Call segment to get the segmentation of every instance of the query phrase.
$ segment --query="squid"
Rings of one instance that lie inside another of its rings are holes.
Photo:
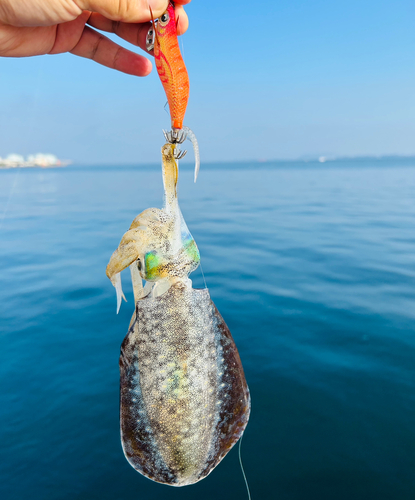
[[[164,192],[164,205],[162,209],[149,208],[136,217],[111,257],[106,270],[107,275],[116,289],[118,312],[123,296],[120,274],[125,268],[130,267],[134,294],[135,308],[126,337],[122,343],[119,363],[120,369],[120,426],[122,446],[126,458],[133,468],[151,480],[171,486],[183,486],[195,483],[206,477],[220,462],[241,437],[247,425],[250,413],[250,396],[239,354],[229,329],[210,297],[208,289],[194,289],[189,275],[199,266],[200,253],[180,211],[177,192],[179,171],[178,160],[183,153],[178,149],[180,141],[167,141],[161,149]]]

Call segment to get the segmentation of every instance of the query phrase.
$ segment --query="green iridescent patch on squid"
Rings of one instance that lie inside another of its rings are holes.
[[[159,255],[158,255],[156,251],[151,251],[146,253],[144,258],[145,264],[145,272],[146,278],[144,279],[151,280],[160,277],[160,269],[161,259]]]
[[[184,248],[184,249],[186,253],[191,260],[191,261],[195,263],[199,263],[200,261],[200,254],[197,246],[195,241],[191,235],[189,235],[189,236],[184,242],[183,240]]]

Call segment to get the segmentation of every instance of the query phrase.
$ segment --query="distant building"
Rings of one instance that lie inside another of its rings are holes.
[[[26,160],[22,155],[16,154],[10,154],[4,159],[0,158],[0,168],[36,167],[47,168],[56,167],[60,167],[68,165],[71,161],[63,160],[59,160],[55,155],[49,154],[38,153],[34,155],[29,155]]]

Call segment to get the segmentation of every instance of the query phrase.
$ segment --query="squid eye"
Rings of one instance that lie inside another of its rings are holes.
[[[169,22],[170,18],[168,12],[165,12],[159,19],[160,23],[164,26],[165,25]]]

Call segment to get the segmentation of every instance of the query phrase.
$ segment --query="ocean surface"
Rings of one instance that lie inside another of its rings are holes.
[[[192,275],[196,288],[206,283],[238,346],[252,397],[252,411],[241,449],[253,500],[415,500],[415,159],[388,158],[316,162],[287,162],[202,165],[198,184],[193,185],[191,166],[181,165],[179,204],[201,252],[204,277],[199,270]],[[235,447],[207,478],[193,486],[174,488],[152,482],[135,471],[124,458],[119,437],[119,348],[127,329],[134,305],[128,271],[122,275],[127,299],[117,316],[115,292],[105,274],[106,263],[135,216],[147,207],[162,207],[161,166],[72,166],[60,169],[24,169],[0,171],[0,434],[0,499],[5,500],[93,500],[248,499]]]

